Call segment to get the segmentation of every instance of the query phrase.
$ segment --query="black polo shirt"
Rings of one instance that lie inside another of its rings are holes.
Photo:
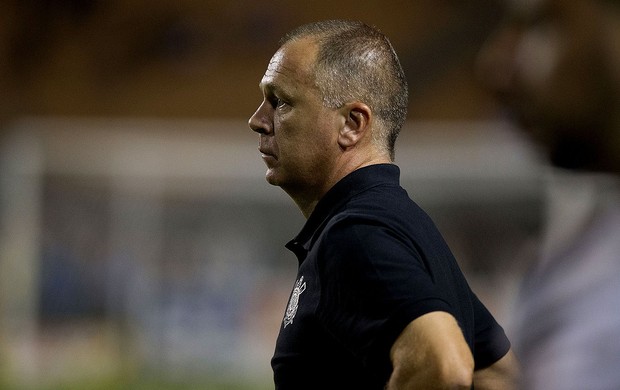
[[[407,193],[399,184],[399,167],[391,164],[380,164],[359,169],[342,179],[322,198],[297,237],[286,245],[299,259],[299,270],[280,330],[272,363],[277,390],[383,389],[391,373],[389,351],[396,338],[411,321],[424,314],[435,311],[446,311],[456,318],[473,353],[477,368],[488,366],[503,356],[510,346],[503,330],[470,289],[449,248],[428,215],[410,199]]]

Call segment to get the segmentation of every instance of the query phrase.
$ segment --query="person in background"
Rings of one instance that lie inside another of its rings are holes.
[[[266,179],[270,184],[279,186],[293,199],[307,220],[301,231],[287,246],[299,260],[298,272],[280,329],[272,364],[276,389],[375,389],[470,389],[474,382],[476,389],[511,389],[516,373],[516,363],[504,331],[469,287],[449,249],[430,218],[412,201],[399,183],[399,168],[394,163],[394,147],[397,136],[405,120],[409,97],[405,76],[393,47],[383,34],[361,22],[334,20],[304,25],[287,34],[273,56],[259,85],[264,99],[249,121],[249,127],[259,135],[259,150],[267,168]]]
[[[620,389],[620,68],[620,0],[513,0],[508,3],[509,16],[479,52],[476,71],[482,82],[503,103],[507,114],[546,152],[552,167],[547,234],[540,258],[524,276],[522,288],[515,305],[514,348],[522,366],[522,388],[535,390]]]

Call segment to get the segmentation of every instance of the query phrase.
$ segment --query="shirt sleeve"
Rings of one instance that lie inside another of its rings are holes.
[[[474,312],[475,324],[474,347],[475,370],[486,368],[491,365],[503,357],[510,350],[511,344],[504,331],[489,311],[472,291],[471,296]]]
[[[321,296],[317,314],[319,319],[328,332],[341,342],[366,365],[388,373],[391,369],[389,351],[397,337],[410,322],[424,314],[435,311],[445,311],[452,314],[452,308],[434,284],[414,246],[389,228],[370,224],[366,221],[339,222],[325,230],[326,236],[321,240],[319,270],[321,289]]]

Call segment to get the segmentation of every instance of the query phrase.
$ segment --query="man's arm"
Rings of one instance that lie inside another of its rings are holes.
[[[403,331],[392,346],[390,355],[393,367],[393,371],[387,386],[386,390],[419,389],[470,389],[473,381],[474,362],[472,354],[454,317],[448,313],[439,311],[426,314],[412,321]]]
[[[474,382],[476,390],[512,390],[517,389],[518,385],[519,368],[517,360],[511,349],[505,356],[490,366],[474,372]]]

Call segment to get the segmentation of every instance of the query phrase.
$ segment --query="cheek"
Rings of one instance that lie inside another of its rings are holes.
[[[330,110],[323,110],[319,108],[295,111],[274,118],[275,128],[275,140],[279,147],[280,154],[288,165],[302,166],[306,167],[320,165],[322,160],[329,158],[337,146],[336,127],[334,115]]]
[[[298,170],[302,166],[304,161],[308,159],[307,155],[311,153],[310,149],[312,145],[307,138],[305,129],[303,127],[304,123],[300,120],[296,120],[291,116],[275,121],[274,145],[278,152],[280,163],[289,169]]]

